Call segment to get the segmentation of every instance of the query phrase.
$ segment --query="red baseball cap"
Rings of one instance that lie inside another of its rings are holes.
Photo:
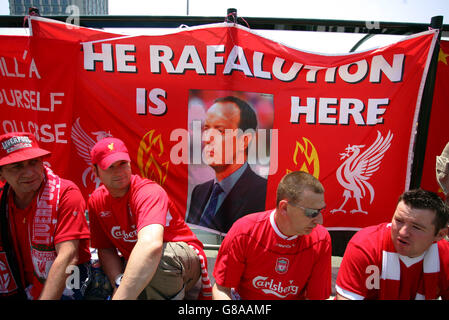
[[[95,144],[91,151],[91,156],[92,164],[98,164],[102,170],[107,170],[114,162],[124,160],[131,161],[129,156],[128,151],[123,141],[116,138],[108,137],[101,140]]]
[[[51,152],[40,148],[34,135],[30,133],[26,132],[12,132],[0,136],[0,166],[23,161],[40,157],[50,155]]]

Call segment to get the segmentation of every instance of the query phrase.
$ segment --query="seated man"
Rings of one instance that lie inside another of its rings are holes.
[[[290,173],[283,177],[277,188],[276,209],[252,214],[243,217],[236,221],[226,236],[220,248],[215,265],[214,274],[216,282],[213,288],[213,299],[229,299],[233,298],[252,299],[327,299],[331,292],[331,239],[326,229],[320,225],[323,219],[321,211],[325,206],[323,186],[316,178],[305,172],[298,171]]]
[[[14,132],[0,136],[0,179],[6,182],[1,193],[0,218],[0,267],[2,279],[0,288],[0,298],[57,299],[81,299],[87,286],[90,260],[89,241],[89,231],[85,215],[85,202],[79,189],[73,182],[60,178],[50,168],[43,164],[43,158],[50,155],[49,151],[40,148],[33,134],[22,132]],[[69,287],[66,283],[67,277],[73,272],[74,277],[81,276],[73,281]],[[74,271],[76,266],[79,272]]]
[[[368,299],[375,300],[424,299],[449,298],[449,243],[443,239],[448,234],[447,225],[449,217],[448,208],[440,198],[435,193],[419,189],[404,192],[400,197],[391,222],[365,228],[356,233],[348,244],[338,273],[336,285],[337,299]]]
[[[153,181],[132,174],[129,155],[126,147],[121,140],[114,138],[105,138],[97,143],[91,150],[91,157],[94,171],[103,184],[93,192],[88,203],[92,242],[92,247],[97,248],[100,262],[114,289],[113,299],[183,299],[187,291],[194,286],[202,274],[204,292],[210,294],[210,283],[207,283],[207,267],[202,245],[186,224],[182,216],[176,211],[163,188]],[[117,250],[122,254],[126,262],[125,267]],[[209,288],[204,287],[208,284]]]

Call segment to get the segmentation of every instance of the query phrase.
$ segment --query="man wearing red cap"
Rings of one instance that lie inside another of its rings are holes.
[[[201,243],[186,224],[182,215],[173,205],[163,188],[153,181],[131,174],[130,158],[126,147],[121,140],[109,137],[98,142],[91,150],[91,158],[94,171],[103,184],[93,192],[88,201],[88,205],[91,234],[91,246],[98,249],[99,258],[103,269],[110,281],[115,286],[113,299],[183,299],[187,291],[195,285],[201,276],[203,287],[202,298],[211,298],[211,289],[207,274],[207,264]],[[121,253],[125,261],[125,266],[117,250]]]
[[[57,299],[81,299],[86,286],[89,272],[87,267],[90,262],[89,239],[89,231],[84,213],[85,203],[81,192],[73,182],[60,178],[47,166],[43,164],[43,158],[50,155],[49,151],[40,148],[33,134],[22,132],[14,132],[0,136],[0,178],[5,184],[1,192],[0,215],[0,298]],[[70,285],[68,277],[75,270],[74,275],[79,277]]]

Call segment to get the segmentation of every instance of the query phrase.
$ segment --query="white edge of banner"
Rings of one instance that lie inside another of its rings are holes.
[[[38,16],[30,16],[28,17],[29,21],[28,25],[29,23],[30,36],[33,36],[32,21],[35,20],[44,22],[49,23],[62,24],[66,24],[66,23],[56,20],[51,19]]]
[[[208,28],[212,28],[233,27],[246,31],[259,37],[276,43],[290,49],[309,54],[324,56],[349,56],[359,54],[366,53],[391,46],[417,37],[423,36],[427,34],[431,34],[435,32],[435,30],[429,30],[410,35],[403,38],[395,42],[385,46],[379,46],[356,52],[340,53],[324,53],[305,50],[294,47],[283,43],[283,42],[272,39],[260,34],[256,31],[244,26],[238,24],[226,22],[221,23],[205,24],[204,25],[192,26],[181,25],[172,32],[168,32],[163,34],[155,35],[125,35],[118,37],[97,40],[84,42],[81,42],[81,44],[86,43],[97,43],[127,38],[150,37],[170,35],[187,31],[199,30]]]
[[[288,45],[274,39],[269,38],[260,34],[256,31],[248,27],[239,24],[228,22],[222,22],[220,23],[206,24],[194,26],[188,26],[181,24],[178,28],[174,28],[172,32],[168,32],[156,36],[161,36],[179,33],[182,32],[210,28],[233,27],[244,30],[261,38],[269,40],[291,49],[302,52],[312,54],[324,56],[348,56],[373,51],[405,41],[428,34],[435,33],[434,29],[410,35],[391,44],[384,46],[379,46],[356,52],[342,53],[324,53],[305,50]],[[80,43],[95,43],[108,41],[129,38],[140,37],[144,36],[151,37],[156,35],[125,35],[127,34],[116,37],[84,42]],[[50,23],[67,24],[67,23],[60,21],[37,16],[30,16],[30,20],[36,20]],[[88,28],[89,27],[76,26],[79,28],[94,30],[100,32],[106,32],[100,29]],[[32,23],[29,23],[30,27],[30,35],[33,35],[32,30]]]
[[[197,224],[187,223],[187,225],[193,229],[196,229],[205,231],[225,237],[227,233],[223,233],[219,231],[209,228],[198,225]],[[364,228],[350,227],[325,227],[326,230],[331,231],[356,231],[356,232]]]
[[[273,41],[281,45],[294,50],[310,54],[318,55],[323,56],[348,56],[365,53],[378,50],[382,48],[386,48],[405,41],[428,34],[432,34],[436,31],[434,29],[420,32],[415,34],[410,35],[390,44],[382,46],[376,46],[362,51],[343,53],[323,53],[305,50],[296,48],[278,41],[259,34],[253,30],[243,26],[237,25],[237,27],[241,28],[247,31],[260,37],[268,40]]]
[[[411,167],[414,159],[413,154],[414,147],[416,142],[416,134],[417,124],[419,113],[421,108],[421,104],[425,83],[427,78],[428,72],[438,36],[439,29],[433,29],[425,32],[435,33],[434,34],[429,50],[427,58],[423,72],[420,85],[419,87],[417,99],[415,107],[415,111],[413,120],[411,133],[409,147],[407,162],[407,170],[406,177],[405,190],[408,190],[410,188],[411,176]]]
[[[362,229],[363,228],[347,227],[326,227],[325,226],[326,230],[331,231],[358,231]]]
[[[30,19],[29,28],[30,32],[30,36],[33,36],[32,21],[34,20],[43,22],[47,23],[51,23],[63,25],[69,25],[73,27],[73,28],[86,29],[93,30],[100,33],[109,33],[103,30],[85,27],[69,24],[66,23],[61,21],[51,19],[38,16],[30,16],[29,19]],[[99,41],[111,40],[115,40],[125,38],[135,37],[136,36],[128,35],[122,35],[124,36],[119,36],[117,37],[104,39]],[[91,41],[94,42],[99,42],[97,41]]]
[[[225,22],[221,23],[207,24],[203,25],[193,26],[180,25],[178,28],[174,28],[172,32],[167,32],[163,34],[157,35],[124,35],[119,37],[103,39],[85,42],[81,42],[81,44],[86,43],[98,43],[107,41],[111,41],[126,38],[149,37],[156,37],[170,35],[183,32],[208,28],[215,28],[230,27],[234,26],[239,27],[247,31],[252,33],[251,30],[245,27],[237,25],[233,23],[228,23]],[[257,34],[255,34],[258,36],[263,37]]]
[[[206,231],[211,233],[219,235],[224,237],[228,233],[225,233],[218,231],[217,230],[202,226],[198,225],[199,224],[186,223],[190,228],[195,229]]]

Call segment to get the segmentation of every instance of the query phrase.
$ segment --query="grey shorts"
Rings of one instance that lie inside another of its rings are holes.
[[[155,274],[150,282],[137,299],[152,300],[169,300],[167,299],[179,300],[184,299],[185,293],[193,287],[200,278],[201,272],[200,260],[196,253],[189,245],[184,242],[168,242],[164,244],[161,259]]]

